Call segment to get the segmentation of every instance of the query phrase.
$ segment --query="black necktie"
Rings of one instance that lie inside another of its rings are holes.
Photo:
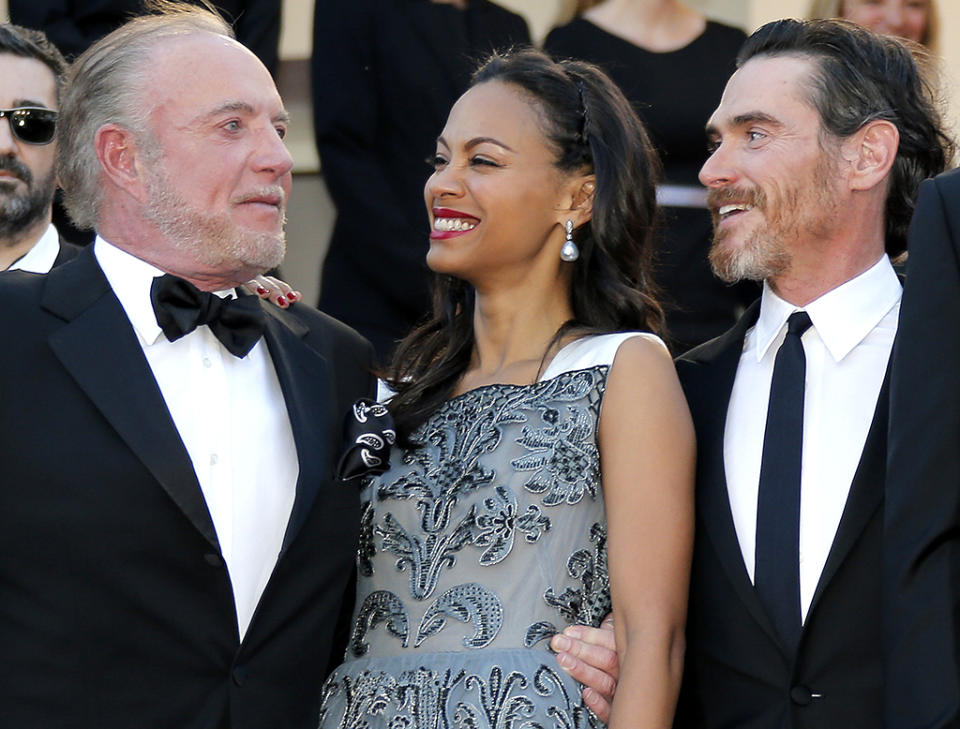
[[[763,446],[758,497],[755,578],[755,587],[785,645],[791,653],[795,652],[801,631],[799,572],[799,536],[805,366],[805,358],[801,337],[812,323],[806,312],[795,312],[788,318],[788,331],[775,359],[770,391]]]
[[[154,278],[151,288],[151,299],[158,324],[169,341],[174,341],[204,324],[208,325],[212,332],[228,351],[238,357],[244,357],[262,336],[264,329],[264,316],[257,298],[246,296],[235,299],[223,299],[211,293],[201,291],[187,281],[169,274]]]

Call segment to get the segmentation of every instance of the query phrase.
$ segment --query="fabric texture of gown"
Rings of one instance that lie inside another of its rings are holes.
[[[637,331],[586,337],[563,347],[534,385],[486,385],[448,400],[412,435],[423,447],[393,453],[389,470],[364,482],[357,597],[345,662],[332,673],[323,690],[320,727],[436,729],[452,727],[520,729],[602,727],[581,701],[581,686],[560,669],[548,648],[549,638],[570,623],[597,625],[611,609],[597,430],[608,372],[620,343],[633,336],[657,337]]]

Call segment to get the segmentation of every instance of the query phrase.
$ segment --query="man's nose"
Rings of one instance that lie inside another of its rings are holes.
[[[13,134],[9,117],[0,119],[0,155],[8,155],[16,153],[19,151],[18,143]]]
[[[294,163],[290,153],[282,139],[272,128],[263,131],[261,142],[254,157],[254,165],[256,170],[270,172],[277,178],[282,177],[291,171]]]
[[[699,180],[706,187],[715,187],[731,183],[736,176],[730,156],[722,143],[711,154],[703,165],[699,173]]]

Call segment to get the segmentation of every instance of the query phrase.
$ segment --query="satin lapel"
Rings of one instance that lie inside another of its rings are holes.
[[[339,445],[330,440],[338,434],[331,431],[335,420],[324,416],[333,401],[331,373],[326,359],[303,341],[309,330],[290,314],[265,305],[267,323],[265,337],[283,394],[294,437],[299,463],[299,474],[294,505],[284,538],[281,555],[297,535],[308,515],[322,484],[330,480],[332,449]]]
[[[886,464],[890,366],[888,362],[885,378],[881,387],[874,416],[835,537],[808,611],[808,619],[815,609],[820,598],[855,544],[872,516],[881,505],[884,489]]]
[[[192,465],[130,323],[97,264],[91,247],[47,275],[42,306],[67,322],[49,337],[50,346],[62,364],[123,440],[142,462],[191,522],[215,548],[219,549],[215,530]]]
[[[759,312],[759,302],[755,302],[727,334],[679,358],[678,371],[694,418],[698,453],[696,498],[699,517],[718,555],[726,575],[748,611],[779,646],[780,640],[759,599],[747,572],[733,520],[725,476],[723,449],[725,425],[731,393],[743,348],[743,342],[747,329],[755,322]]]

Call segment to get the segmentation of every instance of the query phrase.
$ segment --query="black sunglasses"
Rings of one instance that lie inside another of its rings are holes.
[[[52,142],[55,136],[58,113],[51,109],[31,107],[23,107],[5,110],[0,109],[0,118],[7,117],[12,134],[19,140],[28,144],[39,145],[44,145]]]

